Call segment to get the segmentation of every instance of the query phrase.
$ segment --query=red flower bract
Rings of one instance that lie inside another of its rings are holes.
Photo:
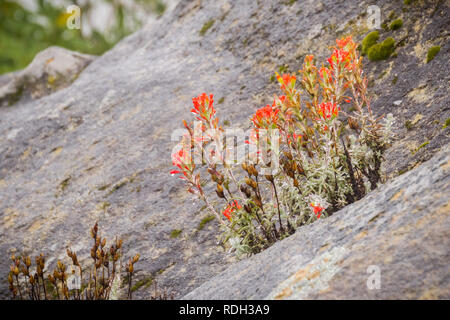
[[[278,119],[278,115],[279,109],[274,109],[272,106],[268,105],[265,107],[261,108],[257,110],[255,114],[252,118],[251,120],[257,128],[269,129],[270,128],[275,128]]]
[[[223,212],[222,212],[225,217],[229,220],[231,220],[231,214],[235,212],[237,210],[241,209],[241,207],[237,201],[235,200],[234,200],[225,208]]]
[[[316,218],[320,218],[322,211],[326,208],[319,206],[321,205],[316,205],[312,203],[310,205],[313,209],[314,214],[318,217]]]
[[[183,149],[180,149],[180,150],[172,154],[172,159],[173,165],[179,168],[179,170],[173,170],[169,173],[173,175],[181,173],[185,176],[189,176],[187,175],[193,170],[192,165],[193,167],[191,155]]]
[[[290,89],[290,90],[294,88],[296,80],[296,76],[294,75],[288,74],[284,74],[281,76],[277,73],[276,72],[276,77],[278,81],[280,84],[282,90],[285,91],[288,89]]]
[[[319,115],[323,117],[324,120],[326,120],[337,117],[340,107],[338,107],[337,108],[336,103],[328,102],[326,103],[322,103],[317,107],[317,111]]]
[[[203,93],[197,97],[193,98],[192,99],[194,107],[191,111],[192,113],[197,114],[199,115],[198,120],[205,120],[209,122],[212,119],[216,112],[213,106],[213,96],[211,93],[208,97],[206,94],[207,93]]]

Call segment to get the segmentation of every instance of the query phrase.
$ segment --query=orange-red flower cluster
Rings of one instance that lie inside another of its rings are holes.
[[[282,90],[285,91],[286,91],[294,89],[295,84],[296,80],[296,76],[294,75],[288,74],[284,74],[281,76],[277,73],[276,72],[276,77],[278,81],[280,84]]]
[[[320,206],[321,205],[316,205],[313,203],[310,204],[311,208],[312,207],[314,214],[318,217],[316,218],[320,218],[321,215],[323,210],[325,210],[325,208]]]
[[[208,97],[205,92],[197,97],[193,98],[192,99],[194,107],[191,111],[193,113],[199,115],[198,120],[205,120],[209,123],[211,121],[216,112],[213,106],[213,96],[211,93]]]
[[[279,109],[274,109],[272,106],[268,105],[266,106],[261,108],[257,110],[255,114],[252,118],[251,120],[257,128],[268,129],[272,128],[276,128],[276,124],[278,119],[278,115]]]
[[[173,175],[178,174],[182,174],[185,176],[179,178],[184,179],[187,177],[191,174],[193,170],[193,166],[192,159],[190,153],[185,151],[184,149],[180,149],[180,150],[172,154],[172,161],[174,166],[178,167],[179,170],[173,170],[169,173]]]
[[[328,120],[328,119],[337,117],[338,116],[338,112],[340,109],[340,107],[337,107],[336,103],[328,102],[326,103],[322,103],[317,107],[317,111],[319,115],[323,117],[324,120]]]
[[[228,220],[231,220],[231,216],[235,211],[240,209],[242,208],[237,201],[238,200],[234,200],[224,209],[223,214]]]

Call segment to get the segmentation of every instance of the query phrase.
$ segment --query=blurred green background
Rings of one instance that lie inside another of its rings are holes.
[[[164,0],[83,0],[0,0],[0,74],[24,68],[29,64],[38,52],[50,46],[55,45],[84,53],[100,55],[109,49],[122,38],[141,27],[147,20],[161,16],[172,1]],[[81,29],[68,29],[66,23],[70,14],[66,12],[66,8],[73,3],[81,8]]]

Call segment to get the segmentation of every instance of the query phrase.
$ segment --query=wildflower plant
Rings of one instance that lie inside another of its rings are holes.
[[[91,266],[83,269],[75,252],[68,248],[66,253],[72,264],[65,264],[62,260],[57,260],[56,267],[51,273],[46,266],[46,256],[42,253],[35,258],[35,265],[33,265],[30,256],[23,256],[19,257],[13,254],[11,258],[12,264],[7,278],[13,299],[48,300],[54,299],[77,300],[99,300],[116,299],[119,292],[121,273],[125,274],[128,289],[127,298],[132,299],[131,283],[134,272],[134,264],[138,262],[141,255],[137,254],[128,260],[124,273],[121,267],[122,247],[122,240],[116,238],[108,250],[106,238],[101,238],[97,222],[90,231],[93,244],[90,254],[93,261]],[[70,277],[78,277],[79,281],[78,286],[71,286]]]
[[[244,157],[233,158],[236,140],[229,141],[227,132],[220,125],[213,103],[213,95],[202,94],[193,99],[194,108],[190,111],[196,115],[196,121],[190,123],[183,121],[186,131],[172,156],[173,164],[178,168],[170,173],[179,175],[186,182],[188,191],[198,196],[216,217],[221,226],[223,241],[239,254],[250,254],[259,252],[281,239],[290,235],[300,226],[328,216],[348,204],[360,199],[381,182],[381,164],[383,155],[392,137],[391,128],[393,121],[392,115],[377,118],[373,115],[367,90],[367,81],[362,68],[362,59],[357,50],[357,45],[350,37],[338,39],[326,64],[317,67],[313,54],[306,56],[299,74],[276,74],[282,95],[274,95],[273,103],[257,110],[250,120],[252,127],[246,135]],[[211,201],[213,187],[220,202]],[[237,143],[237,149],[242,148],[242,144]],[[200,176],[210,175],[208,179]]]

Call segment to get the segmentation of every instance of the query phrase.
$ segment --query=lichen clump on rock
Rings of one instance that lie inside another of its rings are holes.
[[[384,60],[388,59],[394,51],[395,49],[395,40],[391,37],[390,37],[386,39],[381,43],[376,44],[371,47],[368,52],[368,57],[371,61],[375,61]]]

